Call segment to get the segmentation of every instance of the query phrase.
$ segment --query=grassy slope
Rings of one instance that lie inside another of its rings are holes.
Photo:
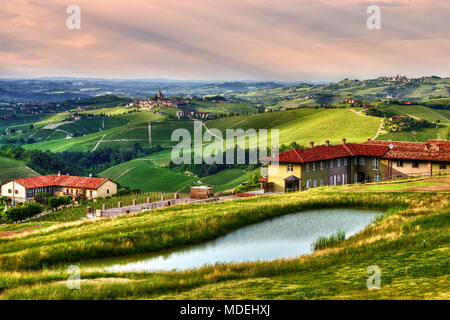
[[[330,110],[318,109],[300,109],[295,110],[225,118],[211,121],[207,123],[208,128],[217,128],[223,132],[224,136],[227,128],[235,129],[240,128],[246,130],[252,128],[256,130],[261,129],[279,129],[280,144],[288,144],[294,141],[303,146],[308,146],[310,141],[314,141],[317,143],[324,143],[327,139],[332,143],[342,143],[342,138],[346,138],[350,142],[360,142],[365,140],[374,136],[380,124],[381,118],[359,115],[348,109],[334,109]]]
[[[150,214],[143,213],[98,221],[77,222],[53,227],[49,230],[18,238],[0,239],[0,266],[3,271],[0,276],[1,299],[108,299],[129,298],[248,299],[290,299],[347,298],[355,299],[406,298],[448,299],[450,220],[449,194],[421,193],[340,193],[334,188],[324,188],[304,192],[228,202],[167,208]],[[67,290],[65,282],[68,276],[64,263],[70,264],[82,258],[160,250],[215,238],[239,227],[276,216],[309,208],[342,207],[356,207],[389,208],[387,216],[377,220],[363,231],[334,247],[293,259],[283,259],[275,261],[220,265],[202,268],[195,271],[140,274],[128,273],[103,273],[85,269],[82,275],[82,290]],[[382,285],[380,290],[366,290],[367,275],[366,269],[370,265],[379,265]],[[31,266],[41,271],[26,271]],[[55,263],[63,263],[60,269]],[[43,264],[47,266],[46,270],[41,270]]]
[[[152,160],[144,159],[135,159],[112,167],[100,173],[98,176],[108,178],[124,186],[132,188],[138,188],[145,192],[155,191],[166,192],[174,192],[180,189],[187,184],[191,183],[195,178],[181,174],[167,168],[157,167]]]
[[[10,180],[14,179],[30,177],[34,176],[38,176],[39,174],[27,166],[26,166],[24,162],[16,160],[0,157],[0,184]]]

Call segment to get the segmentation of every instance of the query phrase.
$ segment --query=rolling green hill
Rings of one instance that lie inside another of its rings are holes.
[[[135,159],[112,167],[100,173],[99,176],[110,179],[118,183],[122,186],[133,188],[137,188],[144,192],[150,192],[154,191],[163,192],[175,192],[181,189],[195,180],[195,178],[190,176],[181,174],[173,171],[167,168],[157,166],[151,157],[149,158],[145,158]]]
[[[13,179],[24,178],[28,177],[39,176],[39,174],[27,166],[26,166],[24,162],[3,157],[0,157],[0,184],[2,184]]]
[[[379,127],[381,122],[381,118],[362,115],[350,109],[317,109],[308,108],[302,109],[241,116],[232,117],[221,119],[211,121],[207,123],[208,128],[218,128],[225,135],[225,130],[229,128],[234,129],[240,128],[246,130],[252,128],[256,130],[261,129],[279,129],[280,144],[288,144],[294,141],[303,146],[308,146],[310,141],[314,141],[321,144],[328,140],[332,143],[341,143],[342,138],[346,138],[350,142],[360,142],[375,136]]]

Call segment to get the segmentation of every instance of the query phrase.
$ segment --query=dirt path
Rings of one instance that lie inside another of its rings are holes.
[[[103,135],[101,139],[99,140],[95,146],[91,151],[92,152],[94,152],[103,140],[104,139],[106,135]]]
[[[136,167],[132,167],[127,169],[126,170],[119,175],[119,176],[114,179],[115,180],[117,180],[126,174],[130,171],[134,169]]]
[[[18,234],[29,233],[44,229],[45,228],[49,226],[41,225],[31,225],[29,226],[28,226],[20,228],[14,230],[0,231],[0,237],[4,237],[11,236]]]
[[[206,123],[203,123],[202,122],[203,126],[207,132],[211,135],[215,137],[221,141],[223,141],[223,138],[215,134],[211,131],[209,130],[211,129],[207,128]]]
[[[381,119],[380,125],[377,130],[376,134],[372,137],[372,140],[376,140],[380,133],[381,133],[384,122],[384,119]]]

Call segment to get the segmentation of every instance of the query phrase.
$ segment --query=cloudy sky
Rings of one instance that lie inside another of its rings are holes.
[[[385,75],[404,74],[408,76],[437,75],[450,77],[450,0],[400,0],[396,1],[334,0],[90,0],[0,0],[0,77],[78,76],[83,77],[200,79],[209,80],[243,80],[329,81],[351,78],[365,79]],[[66,26],[67,15],[66,10],[69,5],[78,5],[81,10],[81,30],[69,30]],[[369,30],[365,24],[368,17],[366,10],[369,5],[378,5],[381,9],[381,30]]]

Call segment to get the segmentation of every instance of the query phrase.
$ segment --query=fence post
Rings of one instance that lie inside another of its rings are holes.
[[[147,197],[147,204],[150,204],[151,202],[151,198],[149,197]]]
[[[122,208],[122,203],[120,200],[118,203],[118,208]]]
[[[133,199],[132,204],[134,207],[136,204],[136,199]]]

